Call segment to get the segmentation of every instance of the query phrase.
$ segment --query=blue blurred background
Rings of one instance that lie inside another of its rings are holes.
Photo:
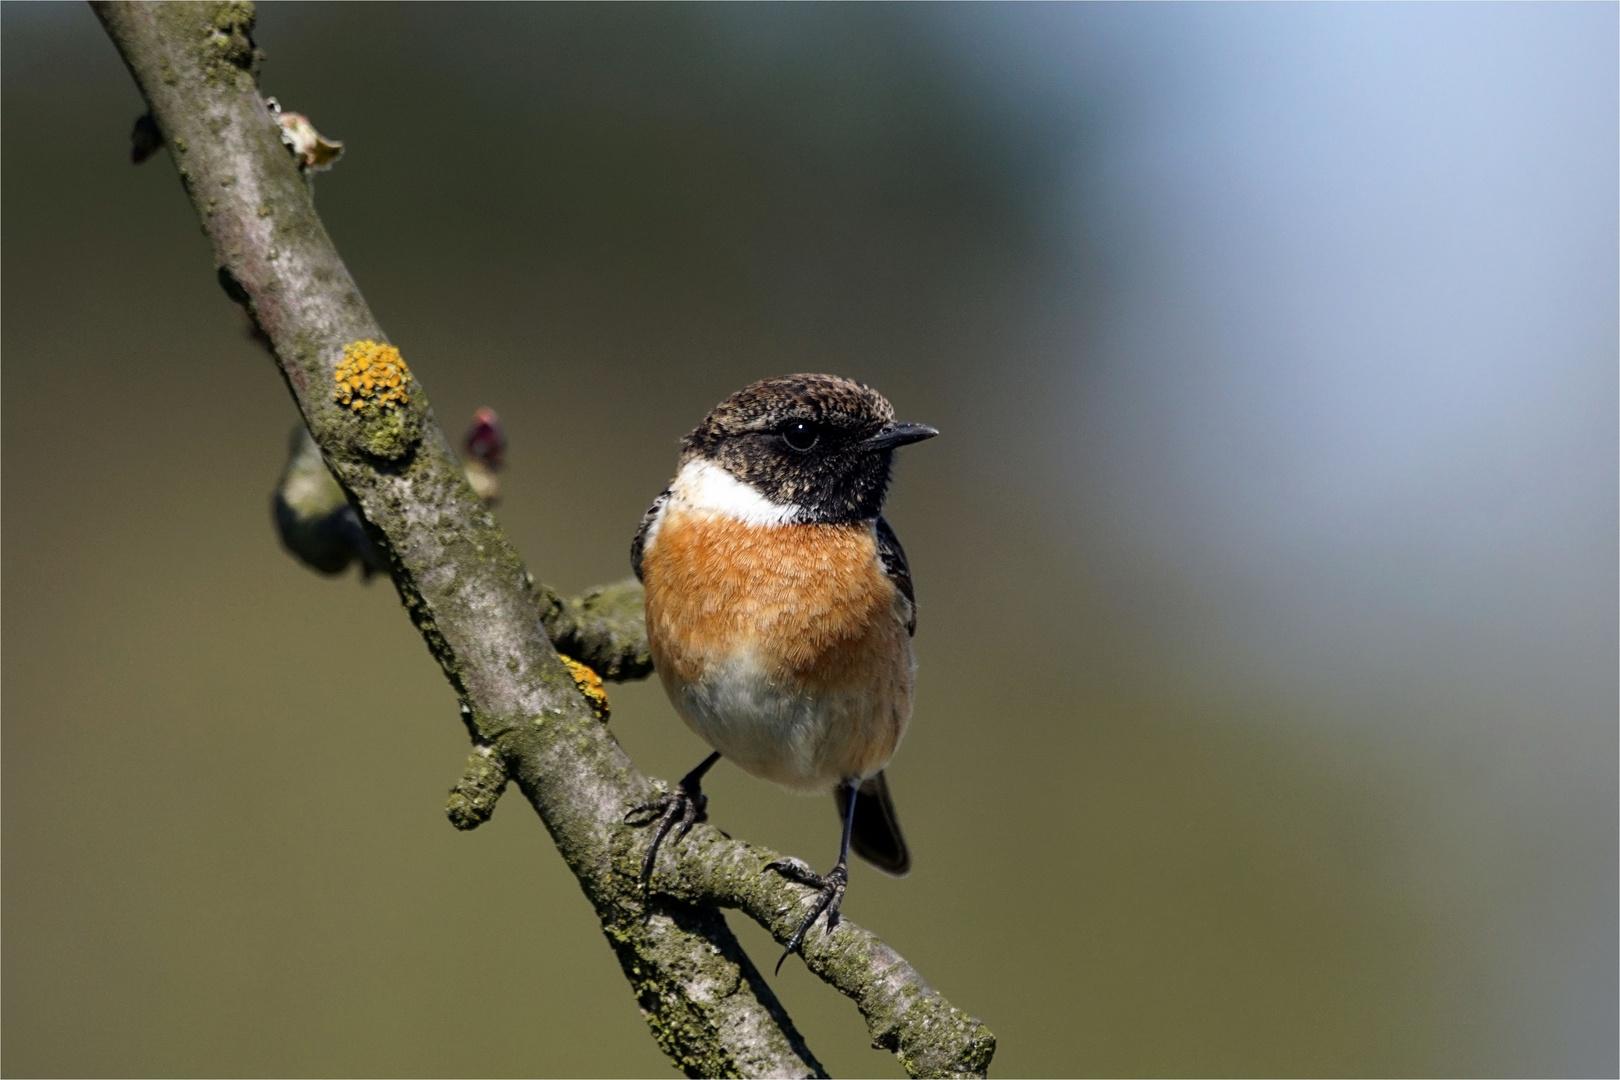
[[[946,436],[903,453],[890,517],[910,552],[921,602],[919,714],[891,772],[919,869],[902,882],[857,869],[848,908],[999,1034],[998,1075],[1614,1075],[1617,1070],[1617,204],[1617,8],[1613,5],[386,6],[264,4],[262,88],[349,146],[316,201],[363,290],[453,431],[481,404],[499,409],[513,443],[499,515],[537,575],[568,591],[625,575],[629,534],[672,468],[677,439],[726,393],[762,375],[824,369],[863,378]],[[588,908],[531,814],[516,800],[476,834],[455,835],[440,808],[466,750],[449,692],[386,585],[318,579],[277,550],[266,508],[295,411],[213,279],[211,257],[166,157],[132,170],[126,142],[140,99],[86,7],[3,5],[4,1071],[7,1075],[662,1075],[658,1056]],[[823,864],[835,846],[831,810],[720,769],[710,811],[721,827]],[[899,1075],[846,1003],[791,964],[776,985],[834,1074]],[[615,688],[613,730],[644,770],[674,777],[703,753],[652,685]],[[757,957],[769,941],[731,919]]]

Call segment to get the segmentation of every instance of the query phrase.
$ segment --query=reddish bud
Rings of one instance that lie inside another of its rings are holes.
[[[492,471],[502,468],[507,443],[496,412],[491,407],[481,407],[475,413],[465,439],[465,449],[470,458],[479,462]]]

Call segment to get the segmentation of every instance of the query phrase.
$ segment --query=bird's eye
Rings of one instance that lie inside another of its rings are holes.
[[[813,448],[819,440],[820,432],[815,424],[802,420],[793,420],[785,424],[781,430],[782,437],[790,449],[803,453]]]

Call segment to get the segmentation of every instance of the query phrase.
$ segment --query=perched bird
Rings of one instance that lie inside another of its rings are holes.
[[[834,792],[843,826],[838,862],[827,875],[815,875],[795,859],[767,867],[818,890],[816,901],[787,944],[786,959],[824,911],[832,928],[848,882],[849,849],[889,874],[903,876],[911,866],[883,772],[910,721],[915,663],[910,640],[916,625],[914,590],[901,544],[881,515],[896,447],[938,435],[932,426],[895,422],[893,407],[878,392],[846,378],[802,373],[755,382],[722,401],[684,441],[675,477],[646,513],[632,544],[632,567],[644,585],[648,645],[665,690],[684,722],[715,749],[668,794],[626,815],[655,825],[643,863],[643,881],[649,880],[661,842],[677,826],[676,842],[706,813],[701,778],[723,756],[748,772],[797,792]]]

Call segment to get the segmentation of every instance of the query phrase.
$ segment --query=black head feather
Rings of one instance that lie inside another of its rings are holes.
[[[697,457],[714,462],[776,503],[797,505],[803,509],[802,521],[842,522],[874,519],[880,514],[889,482],[894,448],[938,433],[923,425],[895,423],[893,407],[881,394],[854,380],[823,374],[799,374],[760,380],[723,400],[683,442],[683,462]]]

